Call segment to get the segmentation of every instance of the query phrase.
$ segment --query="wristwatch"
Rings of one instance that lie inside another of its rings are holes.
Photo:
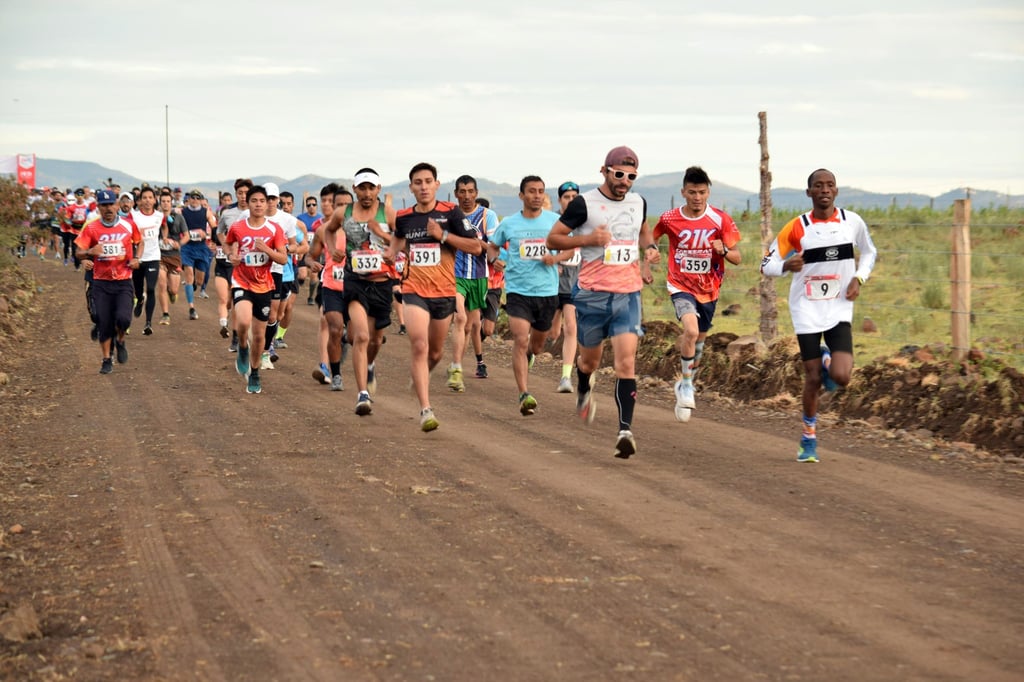
[[[730,251],[729,247],[727,245],[723,244],[723,251],[722,255],[723,257],[727,255]]]
[[[442,230],[442,234],[440,240],[441,244],[446,243],[447,237],[448,239],[449,232],[447,229],[443,229],[445,230]]]

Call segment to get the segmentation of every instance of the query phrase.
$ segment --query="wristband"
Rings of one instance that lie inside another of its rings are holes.
[[[865,278],[859,276],[856,278],[861,286],[863,286],[864,285],[866,281]]]
[[[446,229],[442,231],[440,242],[440,243],[445,244],[449,234],[449,231]]]

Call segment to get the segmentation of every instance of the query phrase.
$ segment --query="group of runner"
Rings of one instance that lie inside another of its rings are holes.
[[[470,344],[476,356],[476,378],[488,378],[482,342],[494,329],[503,298],[513,343],[512,364],[521,415],[535,415],[539,404],[528,385],[534,358],[561,327],[563,365],[557,391],[577,394],[576,413],[589,425],[595,418],[594,377],[608,338],[613,351],[618,430],[614,456],[627,459],[638,450],[632,427],[636,396],[635,357],[642,330],[641,290],[652,281],[651,267],[661,261],[658,239],[668,236],[667,284],[680,324],[681,377],[675,386],[675,418],[687,422],[695,405],[693,381],[713,318],[726,263],[740,263],[740,234],[728,214],[707,204],[712,181],[701,167],[687,168],[682,185],[683,205],[661,215],[653,229],[648,225],[646,201],[631,190],[640,166],[635,151],[617,146],[603,159],[601,185],[583,193],[574,181],[558,186],[559,213],[551,210],[545,181],[537,175],[524,176],[518,190],[523,209],[501,220],[478,196],[476,179],[464,174],[455,181],[456,204],[438,199],[438,170],[429,163],[417,163],[408,174],[415,205],[395,211],[372,167],[356,171],[352,193],[333,182],[305,201],[305,211],[295,218],[294,198],[271,183],[260,186],[241,178],[234,185],[236,201],[209,208],[198,191],[189,193],[188,205],[175,210],[171,193],[161,193],[158,212],[156,190],[143,188],[136,207],[119,216],[113,189],[97,193],[98,220],[84,224],[74,243],[92,281],[90,304],[105,373],[128,356],[123,339],[132,318],[145,310],[147,336],[157,296],[175,291],[175,257],[179,257],[192,319],[197,319],[192,294],[206,282],[201,260],[213,258],[221,336],[229,336],[248,393],[262,392],[261,370],[271,369],[285,340],[293,305],[307,279],[311,282],[307,302],[321,307],[315,380],[342,391],[341,364],[349,353],[356,385],[356,415],[370,415],[376,389],[375,362],[395,312],[409,340],[411,385],[418,399],[420,428],[428,433],[441,425],[430,402],[430,372],[442,361],[447,336],[453,339],[446,388],[465,392],[462,361]],[[806,371],[803,430],[797,459],[817,462],[815,419],[818,391],[848,382],[852,364],[852,303],[874,264],[875,252],[863,220],[832,205],[837,191],[832,173],[819,169],[808,181],[814,209],[785,227],[761,265],[766,276],[795,273],[790,302]],[[854,245],[862,252],[859,265],[854,262]]]

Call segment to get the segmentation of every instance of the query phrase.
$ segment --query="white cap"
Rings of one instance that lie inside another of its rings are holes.
[[[278,185],[275,183],[269,182],[264,184],[265,189],[268,197],[280,197],[280,191]]]
[[[131,198],[134,202],[134,195],[128,192],[124,191],[119,195],[119,200],[124,198],[126,197]]]
[[[369,183],[376,187],[382,184],[379,175],[373,172],[363,172],[356,175],[354,179],[353,186],[357,187],[362,184]]]

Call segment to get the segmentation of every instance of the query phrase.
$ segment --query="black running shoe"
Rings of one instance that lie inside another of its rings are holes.
[[[112,362],[110,358],[104,358],[101,365],[101,369],[99,371],[100,374],[108,374],[112,372],[113,368]]]
[[[153,334],[153,331],[150,323],[147,323],[144,328],[143,333],[144,336],[148,336]]]
[[[115,341],[116,357],[118,364],[123,364],[127,363],[128,359],[128,353],[125,342],[119,341]]]

